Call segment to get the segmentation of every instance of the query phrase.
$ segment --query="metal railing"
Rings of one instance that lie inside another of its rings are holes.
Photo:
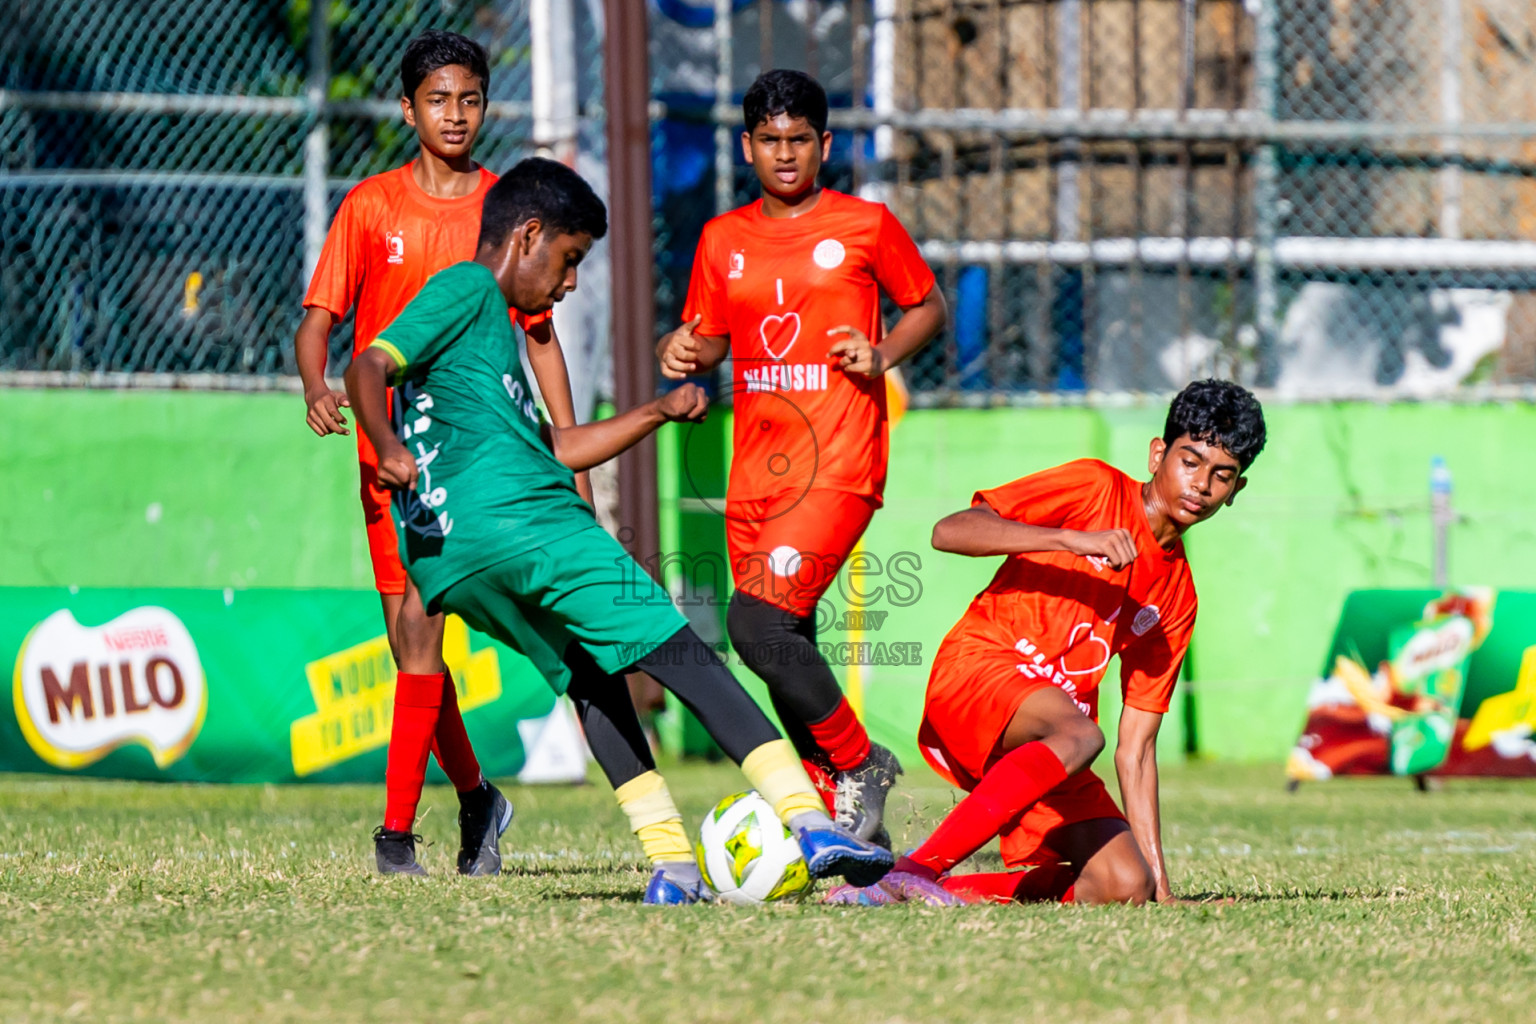
[[[364,0],[360,2],[236,0],[193,10],[162,3],[123,5],[101,0],[65,0],[53,5],[26,5],[0,81],[0,225],[7,257],[0,273],[0,371],[49,371],[92,382],[120,373],[175,374],[180,381],[208,381],[208,375],[292,374],[291,340],[307,280],[339,200],[358,180],[409,161],[416,148],[415,134],[400,121],[398,64],[409,38],[428,27],[461,31],[487,46],[492,68],[490,103],[476,158],[496,170],[539,148],[575,161],[578,150],[602,158],[601,38],[588,7],[544,0],[515,5],[479,0],[424,4],[410,0]],[[351,344],[350,323],[333,336],[333,365],[344,366]]]
[[[1429,394],[1536,382],[1536,67],[1536,13],[1527,5],[1489,0],[1407,0],[1389,5],[1267,0],[749,0],[683,8],[669,0],[651,14],[657,330],[675,323],[703,220],[756,194],[736,151],[740,93],[764,65],[800,66],[820,76],[834,98],[835,149],[826,182],[891,204],[935,267],[955,313],[949,330],[906,368],[918,402],[1017,400],[1019,396],[1168,390],[1194,375],[1218,372],[1285,395]],[[340,198],[356,180],[406,161],[415,144],[388,95],[404,42],[425,27],[455,28],[482,40],[493,54],[492,105],[478,156],[494,169],[540,146],[603,173],[601,19],[591,6],[560,0],[361,0],[357,3],[243,0],[201,8],[67,0],[23,7],[0,74],[0,370],[68,373],[89,381],[124,372],[283,375],[308,267]],[[351,343],[344,330],[335,336],[337,366]],[[601,316],[591,326],[594,348],[608,336]]]
[[[882,0],[845,5],[846,49],[820,21],[834,5],[752,5],[697,31],[714,45],[715,91],[693,116],[715,125],[713,204],[718,209],[750,199],[756,188],[734,153],[740,94],[773,53],[781,64],[785,33],[819,69],[834,99],[833,130],[853,136],[826,179],[892,205],[937,269],[955,315],[949,331],[908,366],[918,402],[946,402],[1044,392],[1162,391],[1214,372],[1289,396],[1417,395],[1536,381],[1536,122],[1524,98],[1536,85],[1529,45],[1536,17],[1526,6],[1431,0],[1382,5],[1236,0]]]

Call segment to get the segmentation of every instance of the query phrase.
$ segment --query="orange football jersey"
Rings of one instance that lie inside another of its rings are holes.
[[[728,494],[730,500],[758,500],[817,486],[880,498],[885,481],[888,446],[886,381],[842,372],[827,350],[847,336],[828,332],[843,325],[859,329],[877,345],[881,338],[880,290],[903,308],[922,302],[936,280],[907,232],[884,206],[825,189],[813,210],[794,218],[768,218],[759,201],[711,220],[705,227],[693,264],[684,322],[701,317],[697,334],[729,337],[733,362],[734,444]]]
[[[303,305],[326,309],[339,320],[356,305],[354,354],[363,350],[397,316],[431,276],[450,265],[475,257],[483,199],[498,177],[482,167],[478,187],[465,197],[437,199],[418,187],[409,165],[362,180],[344,199],[331,226]],[[513,314],[520,327],[547,319],[547,313],[528,318]]]
[[[1129,529],[1139,552],[1134,563],[1116,572],[1103,558],[1087,558],[1067,552],[1032,552],[1009,557],[944,640],[930,682],[930,696],[964,675],[968,659],[1004,657],[1025,678],[1054,684],[1076,700],[1087,715],[1097,720],[1098,686],[1112,657],[1119,655],[1125,705],[1149,712],[1166,713],[1191,634],[1198,602],[1181,541],[1168,551],[1160,547],[1146,519],[1139,482],[1099,460],[1083,459],[976,494],[972,505],[986,504],[1002,517],[1039,526],[1091,531]]]

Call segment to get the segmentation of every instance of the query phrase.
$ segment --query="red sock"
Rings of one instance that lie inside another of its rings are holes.
[[[835,814],[836,783],[821,765],[809,760],[802,760],[802,764],[817,793],[826,805],[829,816]]]
[[[1015,901],[1017,891],[1023,879],[1029,873],[1013,871],[989,873],[977,873],[949,876],[939,880],[944,889],[958,895],[996,903],[1010,903]]]
[[[830,715],[818,722],[807,724],[807,728],[838,771],[845,771],[857,767],[869,756],[870,742],[867,733],[845,698],[841,698],[837,706]]]
[[[427,759],[439,718],[443,689],[442,675],[438,674],[417,674],[397,673],[392,725],[386,765],[386,808],[384,828],[396,831],[412,831],[423,784]]]
[[[1027,902],[1053,902],[1072,903],[1077,873],[1065,864],[1047,864],[1025,871],[968,874],[946,877],[939,883],[948,891],[996,903]]]
[[[1015,900],[1019,902],[1049,902],[1072,903],[1074,899],[1075,883],[1079,874],[1076,869],[1066,864],[1057,863],[1042,865],[1025,872],[1015,892]]]
[[[478,786],[482,778],[482,771],[467,734],[458,703],[456,686],[450,674],[446,669],[442,675],[441,711],[437,722],[432,752],[458,792],[466,792]]]
[[[1068,777],[1065,768],[1055,753],[1041,742],[1031,742],[1011,751],[989,769],[969,795],[948,814],[925,843],[910,855],[910,860],[939,874],[950,869],[973,854],[999,833],[1007,822],[1017,817]]]

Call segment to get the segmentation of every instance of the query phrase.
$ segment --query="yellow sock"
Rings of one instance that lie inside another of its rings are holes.
[[[826,815],[825,803],[817,794],[794,748],[787,740],[780,739],[763,744],[749,753],[742,763],[741,769],[751,784],[774,808],[780,819],[787,824],[794,815],[810,812]]]
[[[694,853],[683,826],[681,816],[661,775],[653,769],[617,788],[614,792],[622,810],[626,813],[647,857],[653,865],[668,862],[693,861]]]

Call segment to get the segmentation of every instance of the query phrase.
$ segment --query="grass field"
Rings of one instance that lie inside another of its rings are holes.
[[[519,814],[504,842],[509,873],[479,882],[454,876],[452,794],[432,788],[424,802],[428,880],[381,879],[371,873],[369,833],[383,801],[380,788],[187,787],[13,778],[0,783],[6,830],[0,858],[0,1019],[227,1021],[831,1021],[1362,1021],[1536,1020],[1536,786],[1455,780],[1427,795],[1398,780],[1336,781],[1285,794],[1276,767],[1172,766],[1165,775],[1166,841],[1177,889],[1236,898],[1228,905],[1096,909],[1047,906],[929,908],[644,908],[638,901],[646,875],[606,788],[509,789]],[[895,833],[913,840],[953,799],[934,777],[914,773],[894,804]],[[739,783],[733,769],[689,764],[668,773],[690,820]]]

